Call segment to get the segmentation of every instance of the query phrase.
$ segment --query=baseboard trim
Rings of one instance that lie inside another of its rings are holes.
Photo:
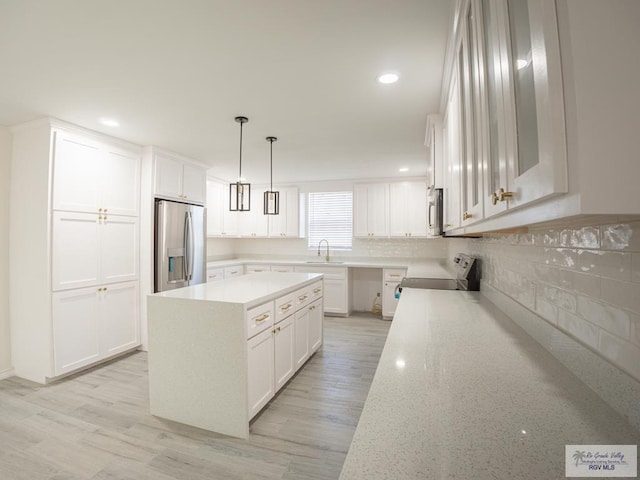
[[[9,368],[0,372],[0,380],[1,380],[14,376],[15,374],[14,368]]]
[[[622,415],[636,428],[640,429],[640,383],[632,377],[602,357],[505,294],[488,284],[481,282],[481,294],[493,303],[548,351],[610,406],[616,411]]]

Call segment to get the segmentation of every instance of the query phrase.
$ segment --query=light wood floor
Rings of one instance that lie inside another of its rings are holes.
[[[148,412],[148,383],[146,354],[141,352],[45,387],[15,377],[0,381],[0,480],[122,479],[133,480],[248,479],[334,479],[338,477],[372,380],[390,323],[364,314],[345,318],[326,317],[324,345],[252,423],[249,441],[231,438],[153,417]]]

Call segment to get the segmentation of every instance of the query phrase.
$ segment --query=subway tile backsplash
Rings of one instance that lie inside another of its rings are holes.
[[[482,273],[483,281],[520,303],[547,321],[598,353],[635,378],[640,381],[640,222],[582,226],[573,228],[559,228],[514,234],[490,234],[482,238],[469,241],[469,251],[482,259]]]

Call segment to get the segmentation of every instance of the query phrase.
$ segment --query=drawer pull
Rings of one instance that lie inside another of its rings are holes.
[[[302,295],[298,297],[299,302],[300,301],[303,301],[307,299],[307,295]]]
[[[321,288],[317,288],[313,290],[313,293],[316,294],[321,292]]]
[[[285,305],[280,307],[281,312],[282,311],[286,311],[292,307],[292,305],[293,304],[289,303]]]
[[[256,318],[255,319],[255,323],[257,324],[261,323],[269,318],[271,316],[267,313],[264,314]]]
[[[393,277],[399,277],[402,275],[398,274],[391,274],[388,276]]]

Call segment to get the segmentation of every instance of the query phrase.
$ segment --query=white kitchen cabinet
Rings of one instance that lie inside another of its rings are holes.
[[[446,159],[448,176],[445,187],[445,229],[451,233],[464,233],[455,230],[473,225],[473,231],[482,231],[482,220],[568,192],[565,122],[560,50],[555,3],[536,0],[511,1],[507,0],[460,1],[455,35],[450,38],[453,54],[446,70],[447,99],[445,117]]]
[[[93,287],[76,289],[54,293],[52,297],[54,372],[56,376],[64,374],[136,347],[140,340],[138,313],[138,282],[128,282],[102,287]]]
[[[393,318],[399,300],[395,298],[395,294],[396,288],[404,277],[406,276],[406,270],[402,269],[383,269],[383,284],[382,307],[382,315],[384,319],[389,319]]]
[[[352,286],[348,268],[344,267],[310,266],[296,266],[294,271],[306,273],[322,273],[324,276],[323,289],[324,313],[329,315],[342,316],[347,316],[351,313],[352,307]]]
[[[177,155],[154,148],[153,150],[154,166],[154,187],[153,191],[155,196],[185,202],[199,204],[205,204],[206,198],[206,169],[196,163],[178,156]]]
[[[134,217],[103,215],[69,212],[54,212],[52,222],[52,287],[53,291],[103,284],[135,280],[138,275],[138,219]]]
[[[412,182],[394,182],[389,185],[389,200],[390,204],[389,213],[389,233],[391,237],[426,237],[427,233],[427,187],[425,182]]]
[[[274,359],[275,389],[276,393],[295,373],[294,350],[295,344],[294,321],[294,315],[290,315],[278,323],[274,327]]]
[[[123,300],[116,309],[117,302],[138,289],[139,264],[140,148],[130,144],[53,119],[45,119],[13,128],[12,185],[10,212],[13,221],[10,236],[11,305],[12,361],[16,375],[40,383],[124,351],[136,348],[140,341],[139,324],[139,299],[134,303]],[[119,313],[113,328],[103,329],[95,311],[103,312],[106,301]],[[130,287],[111,296],[112,289]],[[77,316],[87,311],[84,321]],[[95,299],[98,289],[100,294],[109,293]],[[28,297],[19,292],[32,292]]]
[[[324,316],[322,299],[318,299],[309,305],[308,334],[308,345],[310,356],[319,349],[323,342],[323,322]]]
[[[294,266],[292,265],[271,265],[271,271],[274,272],[293,272],[294,270]]]
[[[223,280],[224,278],[224,269],[222,268],[207,268],[207,283]]]
[[[105,212],[111,215],[119,215],[138,216],[139,209],[140,158],[138,154],[85,136],[64,131],[56,131],[54,137],[54,147],[53,210],[100,213]]]
[[[245,273],[249,274],[250,273],[256,273],[272,271],[270,265],[266,264],[248,264],[244,266],[245,270]]]
[[[309,343],[309,327],[310,311],[308,306],[296,312],[294,316],[294,334],[295,338],[294,343],[294,363],[296,371],[303,365],[310,356]]]
[[[249,418],[251,418],[259,412],[275,394],[274,351],[273,331],[268,329],[247,341],[248,394]]]
[[[378,183],[374,184],[354,184],[354,237],[388,237],[389,233],[389,185],[385,183]]]
[[[287,187],[285,188],[275,188],[280,194],[280,209],[278,215],[268,215],[269,229],[269,237],[283,237],[296,238],[300,236],[299,229],[299,192],[297,187]]]
[[[245,274],[244,273],[244,266],[242,265],[234,265],[232,266],[224,267],[223,272],[224,270],[224,277],[225,279]]]
[[[211,181],[206,181],[206,203],[207,215],[207,236],[221,236],[224,231],[224,213],[223,209],[224,185],[220,183]]]
[[[230,212],[237,216],[238,220],[238,234],[243,237],[260,238],[264,238],[268,236],[269,215],[265,215],[263,211],[262,204],[263,195],[266,189],[262,188],[252,188],[251,197],[251,208],[249,211],[235,212]]]

